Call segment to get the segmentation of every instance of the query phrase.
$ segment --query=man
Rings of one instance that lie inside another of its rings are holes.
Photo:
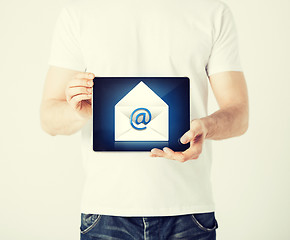
[[[45,83],[41,108],[41,121],[43,129],[51,135],[70,135],[82,129],[82,147],[86,178],[81,208],[81,222],[80,231],[81,239],[161,239],[212,240],[216,238],[217,222],[215,218],[210,176],[211,160],[211,141],[228,138],[244,134],[248,127],[248,102],[247,89],[239,58],[237,33],[232,13],[226,4],[218,0],[150,0],[146,1],[126,0],[122,1],[106,0],[93,1],[85,0],[71,3],[64,7],[57,20],[51,49],[50,64]],[[175,152],[170,148],[154,149],[150,152],[94,152],[91,145],[92,123],[92,109],[91,105],[93,81],[94,76],[187,76],[190,80],[190,109],[191,123],[190,128],[179,140],[184,144],[190,142],[190,146],[185,152]],[[208,116],[207,112],[208,80],[220,107],[217,111]]]

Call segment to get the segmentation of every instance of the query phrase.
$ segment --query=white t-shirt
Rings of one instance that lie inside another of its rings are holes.
[[[67,4],[62,10],[56,23],[51,49],[49,64],[60,67],[81,71],[93,72],[97,76],[186,76],[190,78],[190,113],[191,119],[207,116],[208,82],[208,76],[217,72],[230,71],[242,71],[239,56],[237,31],[231,10],[226,4],[218,0],[81,0]],[[81,212],[107,215],[124,216],[166,216],[215,211],[215,207],[212,193],[211,174],[212,152],[210,139],[204,142],[203,151],[197,160],[190,160],[183,163],[163,158],[151,158],[148,152],[93,152],[92,147],[92,119],[82,129],[82,140],[83,162],[86,173],[86,178],[82,197]]]

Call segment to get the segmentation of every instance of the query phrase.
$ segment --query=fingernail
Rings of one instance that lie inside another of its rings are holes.
[[[93,76],[95,75],[91,74],[90,73],[89,78],[93,79],[95,77]]]
[[[164,152],[168,152],[168,150],[165,146],[163,149]]]
[[[187,141],[186,136],[185,138],[184,136],[180,138],[181,143],[185,143]]]

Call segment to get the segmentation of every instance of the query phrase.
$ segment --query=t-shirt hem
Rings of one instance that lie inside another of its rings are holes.
[[[198,206],[183,207],[175,208],[166,208],[152,209],[154,208],[146,209],[137,209],[131,208],[127,209],[123,209],[117,208],[119,209],[107,208],[88,208],[82,207],[81,209],[81,213],[90,214],[109,215],[114,216],[135,217],[140,216],[138,217],[153,216],[167,216],[182,215],[200,213],[210,212],[214,212],[215,210],[215,206],[213,205],[200,205]]]
[[[232,71],[236,71],[243,72],[243,69],[240,67],[232,67],[230,68],[216,68],[212,70],[208,71],[208,76],[210,76],[214,74],[223,72]]]

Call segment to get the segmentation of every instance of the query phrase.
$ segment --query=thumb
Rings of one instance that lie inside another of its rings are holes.
[[[196,132],[192,129],[191,129],[185,133],[180,139],[180,140],[182,144],[186,144],[195,138]]]

